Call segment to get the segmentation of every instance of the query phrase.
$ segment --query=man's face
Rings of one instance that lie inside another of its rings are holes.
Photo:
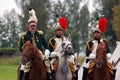
[[[31,25],[29,23],[28,28],[28,30],[32,33],[34,33],[36,30],[36,25],[35,24]]]
[[[59,29],[55,31],[56,36],[61,37],[63,33],[63,30]]]
[[[101,33],[97,31],[93,33],[93,35],[94,39],[99,40],[101,37]]]

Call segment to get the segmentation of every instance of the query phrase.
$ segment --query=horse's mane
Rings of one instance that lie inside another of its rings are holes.
[[[34,49],[34,53],[36,56],[37,57],[41,58],[42,60],[42,52],[35,46],[37,45],[33,45]]]

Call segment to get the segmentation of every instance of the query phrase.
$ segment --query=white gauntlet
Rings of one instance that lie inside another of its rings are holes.
[[[57,53],[53,51],[52,53],[51,51],[51,57],[57,57]]]
[[[89,59],[95,59],[96,55],[92,53],[91,52],[88,58]]]
[[[108,61],[111,57],[111,53],[107,53],[107,59]]]

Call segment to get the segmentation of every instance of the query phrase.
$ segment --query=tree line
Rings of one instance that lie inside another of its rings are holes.
[[[56,14],[58,14],[61,16],[66,18],[67,20],[67,30],[65,31],[65,35],[71,35],[72,40],[74,48],[74,51],[78,53],[80,52],[84,52],[85,51],[86,41],[91,38],[92,34],[92,28],[95,27],[96,23],[96,19],[97,17],[101,17],[103,16],[107,18],[107,30],[105,34],[103,36],[109,40],[111,49],[114,48],[115,48],[116,44],[115,45],[116,40],[120,40],[120,34],[119,20],[120,22],[119,16],[120,18],[119,12],[120,8],[119,3],[120,5],[120,0],[97,0],[91,0],[94,1],[93,4],[93,5],[95,9],[92,13],[90,13],[89,4],[89,0],[62,0],[64,1],[58,0],[25,0],[19,1],[21,0],[15,0],[18,7],[19,8],[20,8],[22,13],[20,14],[17,13],[14,9],[9,12],[7,10],[4,15],[0,17],[0,47],[11,47],[15,48],[18,47],[19,44],[18,44],[20,36],[21,33],[27,30],[27,22],[29,18],[29,8],[31,8],[35,9],[38,20],[38,29],[43,30],[44,33],[47,40],[48,41],[53,35],[54,37],[54,30],[56,23]]]

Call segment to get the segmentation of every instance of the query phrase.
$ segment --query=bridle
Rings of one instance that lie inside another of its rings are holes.
[[[68,55],[72,55],[69,53],[68,54],[68,50],[67,50],[69,46],[72,46],[72,44],[70,43],[66,45],[65,48],[59,53],[64,53],[60,56]],[[64,42],[64,44],[65,44],[65,43]]]
[[[98,62],[95,58],[94,62],[96,63],[96,67],[99,68],[106,63],[107,63],[106,57],[104,58],[106,59],[102,61],[104,62]],[[101,55],[104,55],[102,53],[104,52],[105,56],[106,55],[106,47],[99,45],[99,48],[102,47],[104,51],[102,52],[101,51]],[[97,49],[98,51],[98,48]],[[97,54],[96,55],[97,57]]]
[[[24,53],[23,52],[22,56],[27,58],[27,60],[26,60],[21,61],[25,64],[29,61],[35,60],[30,56],[33,54],[34,54],[34,50],[32,49],[30,49],[31,51],[30,55],[28,55]]]

